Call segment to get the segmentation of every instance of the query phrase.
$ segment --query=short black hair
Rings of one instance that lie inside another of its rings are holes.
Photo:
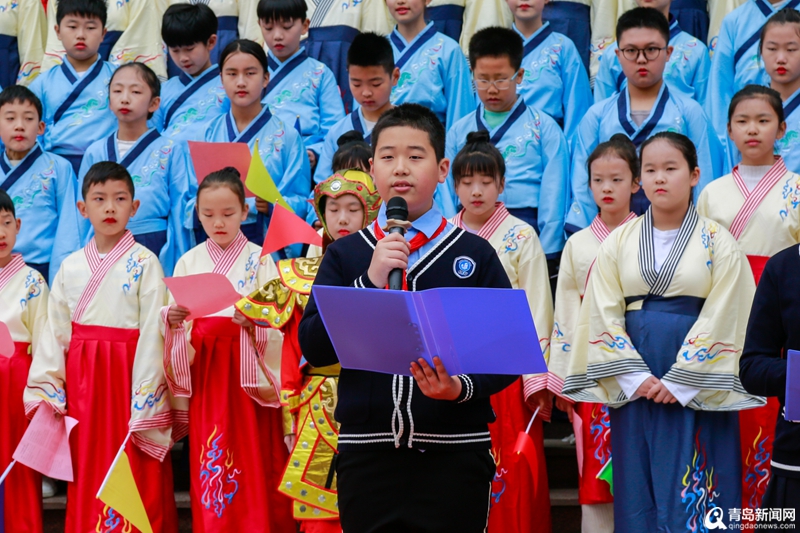
[[[109,181],[120,181],[124,182],[133,198],[135,195],[134,183],[127,169],[123,166],[115,162],[107,161],[101,161],[91,166],[84,177],[81,191],[83,199],[85,200],[90,189],[94,185],[103,184]]]
[[[375,33],[369,32],[364,32],[356,36],[351,44],[347,54],[347,66],[369,67],[380,66],[391,76],[395,69],[394,54],[390,43],[386,38]]]
[[[257,15],[259,20],[265,23],[271,23],[277,21],[289,21],[297,19],[304,21],[307,19],[307,5],[305,0],[259,0],[257,7]]]
[[[0,212],[10,212],[15,219],[16,217],[14,202],[4,189],[0,189]]]
[[[39,120],[42,121],[43,109],[42,104],[39,98],[31,91],[27,87],[20,85],[13,85],[8,87],[7,87],[0,92],[0,108],[7,104],[16,103],[29,103],[33,105],[38,112]]]
[[[218,20],[212,9],[204,3],[188,3],[184,4],[174,4],[167,9],[163,16],[161,34],[165,44],[169,47],[191,46],[197,43],[206,44],[213,35],[217,34],[218,28]]]
[[[471,69],[475,68],[477,60],[484,57],[507,57],[515,72],[521,68],[524,52],[523,40],[518,33],[511,29],[500,27],[489,27],[476,32],[470,40],[468,50],[469,61]]]
[[[331,167],[334,173],[352,169],[357,169],[368,173],[370,165],[369,160],[372,156],[372,148],[364,139],[363,135],[354,129],[340,136],[337,140],[337,144],[338,148],[334,154],[332,160]]]
[[[618,44],[621,39],[622,34],[629,29],[640,28],[647,28],[657,30],[662,36],[668,46],[670,39],[670,32],[669,23],[666,17],[659,11],[653,8],[641,7],[637,7],[626,12],[619,17],[616,27],[616,40]]]
[[[239,52],[254,56],[259,62],[263,68],[265,73],[269,73],[268,66],[268,61],[266,53],[262,47],[257,43],[253,41],[245,39],[238,39],[229,43],[222,51],[219,58],[219,66],[221,71],[228,57]]]
[[[134,69],[142,79],[151,91],[151,99],[153,98],[160,97],[161,84],[157,76],[151,68],[145,64],[140,62],[132,62],[130,63],[126,63],[117,68],[112,75],[109,82],[109,90],[114,80],[115,76],[121,71],[125,69]],[[153,112],[148,112],[147,120],[151,119],[154,114]]]
[[[199,200],[201,192],[208,189],[213,189],[221,187],[225,187],[231,190],[238,198],[242,206],[245,206],[245,191],[240,172],[235,167],[226,167],[220,170],[215,171],[206,176],[200,184],[197,191],[197,197],[196,208],[199,209]]]
[[[504,185],[505,177],[505,163],[502,155],[496,147],[491,143],[489,133],[485,130],[468,133],[465,145],[454,158],[452,165],[452,174],[454,182],[457,186],[461,179],[468,176],[483,175],[493,177],[495,182],[499,187]]]
[[[735,94],[731,100],[728,110],[728,122],[729,126],[737,106],[743,101],[751,99],[761,99],[767,102],[774,110],[780,123],[785,121],[784,109],[780,93],[769,87],[753,84],[749,84]],[[0,99],[0,106],[2,105]]]
[[[419,104],[407,103],[395,107],[383,113],[374,127],[371,135],[373,155],[377,147],[380,135],[385,129],[393,127],[410,127],[427,133],[436,156],[437,162],[442,160],[445,155],[445,129],[442,123],[430,109]]]
[[[793,8],[785,7],[772,15],[762,27],[760,35],[759,53],[762,53],[764,39],[769,28],[775,25],[794,24],[800,25],[800,12]],[[800,34],[799,27],[794,30]]]
[[[63,18],[69,15],[75,15],[87,18],[98,18],[105,28],[107,20],[107,8],[106,3],[102,0],[59,0],[56,12],[56,19],[57,25],[60,25]]]

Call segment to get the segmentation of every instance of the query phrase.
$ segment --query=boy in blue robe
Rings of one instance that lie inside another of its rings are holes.
[[[43,117],[46,127],[42,140],[44,150],[64,157],[71,163],[75,172],[79,170],[82,156],[88,146],[111,133],[116,125],[116,120],[108,105],[108,84],[114,69],[113,65],[101,59],[98,52],[104,36],[107,13],[105,3],[101,0],[63,0],[58,3],[56,32],[66,51],[62,64],[38,76],[30,86],[31,91],[42,101]]]
[[[127,226],[138,242],[157,254],[166,275],[170,276],[179,258],[192,247],[191,234],[185,223],[189,199],[196,196],[196,180],[190,174],[191,163],[184,143],[161,135],[155,128],[148,128],[147,123],[153,112],[152,106],[159,106],[160,83],[154,72],[142,63],[131,63],[120,67],[111,80],[111,108],[119,117],[118,129],[90,146],[84,155],[79,175],[78,189],[82,190],[84,178],[94,163],[109,161],[118,163],[127,169],[135,184],[135,199],[141,204]],[[93,233],[90,221],[83,219],[83,245],[87,244]],[[149,99],[126,95],[126,91],[133,92],[138,90],[141,94],[149,91]]]
[[[524,73],[518,91],[528,105],[547,113],[560,125],[569,139],[583,116],[591,104],[591,92],[587,71],[573,42],[566,36],[555,31],[550,22],[544,22],[542,16],[545,0],[506,0],[514,18],[514,30],[523,38],[524,54],[523,61]]]
[[[727,139],[727,117],[728,107],[734,94],[749,84],[769,85],[769,78],[766,73],[759,51],[759,44],[762,28],[768,19],[781,8],[797,9],[800,4],[800,0],[790,0],[783,5],[781,1],[755,0],[748,0],[724,17],[716,42],[712,47],[713,56],[708,91],[709,96],[708,103],[709,114],[717,134],[724,143]]]
[[[0,95],[0,136],[5,146],[0,162],[0,187],[7,192],[14,202],[17,217],[22,221],[22,230],[18,237],[14,251],[21,253],[29,266],[38,270],[47,279],[54,277],[63,259],[68,255],[81,247],[79,232],[78,212],[75,206],[76,198],[74,189],[75,177],[69,162],[59,156],[43,151],[36,138],[44,132],[45,126],[41,120],[42,106],[37,97],[27,88],[16,85],[7,88]]]
[[[434,112],[447,129],[457,121],[474,110],[475,102],[468,64],[457,42],[436,30],[434,24],[425,20],[426,0],[403,0],[402,5],[396,0],[386,0],[389,11],[398,24],[389,36],[394,53],[395,66],[400,69],[400,78],[392,93],[392,103],[396,105],[404,103],[417,103],[423,105]]]
[[[465,143],[469,132],[481,130],[488,131],[491,141],[503,155],[506,167],[505,188],[500,198],[511,214],[523,220],[536,229],[547,258],[554,260],[558,257],[565,243],[564,230],[564,215],[567,205],[569,189],[569,149],[564,135],[555,120],[542,111],[527,104],[516,91],[524,73],[521,67],[523,52],[522,38],[513,30],[493,26],[477,32],[470,41],[469,58],[481,102],[475,110],[459,121],[448,131],[446,141],[446,157],[452,160]],[[456,215],[456,202],[451,175],[446,183],[439,186],[435,199],[440,210],[447,218]]]
[[[203,141],[205,130],[213,119],[229,111],[230,103],[221,84],[219,69],[211,60],[211,53],[217,45],[217,17],[205,3],[193,4],[174,4],[167,9],[163,16],[161,33],[173,63],[180,68],[180,74],[166,81],[161,88],[161,103],[151,122],[165,137],[178,141]]]
[[[367,143],[371,143],[371,132],[378,119],[384,112],[393,107],[391,100],[391,92],[398,80],[399,69],[395,67],[392,48],[385,38],[373,33],[362,33],[355,38],[348,52],[347,63],[350,90],[359,105],[357,109],[340,120],[330,129],[321,148],[320,156],[314,178],[316,183],[323,181],[332,175],[334,170],[331,166],[332,158],[338,147],[337,140],[346,132],[355,130],[361,133]],[[317,220],[314,210],[310,208],[307,221],[311,223]]]
[[[268,57],[270,79],[263,102],[273,114],[280,116],[285,123],[294,125],[303,138],[312,169],[316,166],[324,139],[331,127],[344,117],[344,107],[334,74],[324,63],[308,56],[305,46],[301,46],[300,37],[308,31],[307,7],[305,0],[261,0],[258,5],[258,16],[262,35],[269,50]]]
[[[725,151],[703,109],[696,101],[669,89],[663,78],[664,69],[673,50],[669,43],[669,24],[663,14],[653,8],[634,8],[621,16],[617,24],[616,35],[619,46],[616,53],[627,79],[627,84],[619,93],[593,105],[580,123],[572,141],[572,202],[566,217],[566,230],[571,233],[588,226],[598,212],[590,190],[588,171],[586,165],[589,155],[599,143],[609,140],[616,133],[626,134],[637,147],[651,135],[666,130],[682,133],[690,138],[697,148],[700,172],[700,181],[694,192],[697,196],[706,184],[724,174]],[[636,194],[630,208],[639,215],[649,206],[643,194]],[[646,31],[629,32],[632,28]]]
[[[707,47],[703,42],[681,29],[677,19],[670,12],[671,0],[657,0],[653,2],[637,1],[638,7],[650,7],[658,10],[668,19],[670,35],[669,44],[673,50],[664,72],[663,78],[670,90],[694,99],[702,105],[705,103],[711,64]],[[594,81],[594,102],[599,102],[620,91],[626,84],[626,78],[616,53],[618,48],[616,41],[606,49],[600,59],[599,71]]]

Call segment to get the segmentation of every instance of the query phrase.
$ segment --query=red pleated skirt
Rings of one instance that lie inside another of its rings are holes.
[[[580,416],[582,423],[582,441],[583,449],[577,452],[583,454],[583,465],[582,474],[579,478],[579,504],[585,505],[613,503],[613,497],[610,492],[609,484],[602,480],[597,479],[597,475],[600,471],[611,458],[611,450],[610,421],[608,411],[608,407],[598,403],[576,403],[575,408],[575,416]]]
[[[70,436],[70,441],[75,481],[68,484],[66,523],[65,531],[69,533],[135,533],[140,531],[95,497],[127,433],[131,410],[131,378],[139,330],[73,324],[71,341],[66,361],[67,413],[79,421]],[[177,533],[178,527],[170,458],[161,462],[144,453],[130,441],[125,448],[134,476],[154,533]]]
[[[529,432],[537,451],[539,467],[537,484],[538,490],[534,493],[534,481],[526,460],[518,460],[513,450],[520,432],[525,431],[533,413],[523,401],[523,391],[521,378],[501,392],[491,397],[491,403],[497,417],[495,423],[489,425],[492,441],[492,450],[497,467],[491,495],[488,532],[493,533],[546,533],[551,531],[550,503],[547,474],[545,466],[542,419],[537,416]]]
[[[15,354],[10,357],[0,356],[0,434],[0,475],[11,462],[13,454],[27,428],[28,424],[22,399],[31,362],[28,343],[15,343]],[[0,520],[4,520],[5,531],[17,533],[42,533],[42,493],[41,476],[35,471],[17,462],[4,482],[4,516],[0,515]]]
[[[277,490],[289,454],[283,440],[282,414],[280,409],[260,406],[245,393],[240,384],[240,329],[229,317],[195,319],[192,332],[192,344],[196,351],[191,369],[193,395],[190,401],[189,416],[190,490],[194,533],[262,532],[294,532],[297,528],[291,512],[291,500]]]

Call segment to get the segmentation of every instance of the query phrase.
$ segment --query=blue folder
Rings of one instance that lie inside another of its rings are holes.
[[[416,292],[322,286],[314,285],[313,294],[324,324],[343,368],[410,376],[410,363],[421,357],[431,363],[434,356],[439,356],[449,374],[495,374],[516,375],[547,372],[528,302],[524,290],[477,288],[439,288]]]
[[[787,375],[786,386],[785,409],[785,419],[793,421],[800,421],[800,351],[793,350],[789,350],[787,356]]]

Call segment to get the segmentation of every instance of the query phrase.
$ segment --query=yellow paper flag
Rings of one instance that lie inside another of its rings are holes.
[[[127,455],[124,450],[130,434],[125,440],[107,475],[105,480],[96,497],[113,509],[143,533],[153,533],[152,528],[134,478]]]
[[[273,204],[279,204],[294,214],[293,210],[282,196],[264,164],[259,152],[258,141],[256,141],[245,183],[246,187],[255,195]]]

